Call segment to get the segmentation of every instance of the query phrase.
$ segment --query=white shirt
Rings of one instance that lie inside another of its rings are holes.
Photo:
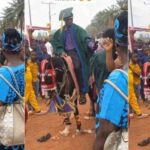
[[[53,48],[51,43],[50,42],[46,42],[45,46],[47,50],[47,53],[52,56],[53,52]]]

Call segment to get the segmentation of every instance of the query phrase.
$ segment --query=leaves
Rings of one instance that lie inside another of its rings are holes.
[[[8,6],[3,10],[3,14],[2,27],[4,29],[10,27],[14,27],[14,28],[16,27],[21,29],[22,30],[24,26],[24,0],[12,0],[12,2],[8,3]]]

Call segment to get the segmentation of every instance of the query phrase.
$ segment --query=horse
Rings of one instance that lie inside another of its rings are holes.
[[[55,101],[57,104],[58,109],[57,109],[59,113],[64,114],[64,122],[66,127],[65,128],[62,132],[59,132],[63,135],[67,136],[69,133],[69,129],[71,124],[70,117],[70,113],[71,109],[74,110],[74,115],[76,122],[76,131],[79,132],[80,132],[81,128],[81,122],[79,118],[79,112],[77,104],[78,99],[76,96],[76,88],[75,83],[73,79],[72,75],[70,71],[67,63],[63,57],[55,56],[53,57],[49,57],[51,58],[47,59],[47,62],[45,66],[45,70],[54,70],[55,74],[54,73],[55,78],[52,79],[52,75],[49,79],[47,75],[47,79],[45,77],[45,81],[46,80],[49,80],[50,83],[55,82],[56,88],[55,90],[51,90],[47,93],[50,93],[48,94],[51,100],[50,100],[52,103],[51,102],[50,107],[53,106],[52,102],[53,103],[52,99],[55,98]],[[59,108],[60,100],[62,100],[63,106],[63,107]],[[50,111],[54,111],[52,107]],[[67,104],[67,106],[63,105],[65,103]],[[46,72],[45,74],[47,74]]]

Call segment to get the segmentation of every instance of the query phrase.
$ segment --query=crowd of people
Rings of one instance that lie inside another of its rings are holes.
[[[101,44],[90,38],[84,29],[73,23],[73,19],[72,8],[61,11],[59,20],[65,20],[65,25],[55,32],[51,40],[51,43],[53,47],[53,51],[52,55],[48,55],[44,42],[35,41],[32,37],[32,30],[30,34],[30,43],[26,44],[26,75],[30,67],[33,79],[29,81],[32,87],[26,89],[32,96],[33,90],[35,95],[27,98],[34,109],[36,114],[43,114],[43,112],[38,104],[37,98],[40,94],[43,100],[47,100],[49,103],[51,113],[57,106],[57,112],[64,114],[65,129],[59,133],[65,136],[68,136],[70,132],[71,121],[70,120],[70,114],[73,110],[77,125],[76,132],[81,132],[82,130],[81,122],[79,113],[78,104],[86,104],[86,101],[90,99],[90,111],[89,115],[96,118],[96,139],[94,145],[94,150],[104,149],[104,143],[107,148],[106,139],[111,132],[116,131],[122,129],[127,133],[128,123],[128,75],[127,77],[128,69],[128,57],[127,26],[128,28],[127,19],[127,11],[123,12],[116,18],[114,28],[105,30],[102,36]],[[68,84],[69,89],[73,89],[71,91],[66,88],[67,83],[70,79],[66,80],[64,73],[67,67],[71,75],[73,87]],[[66,94],[69,96],[69,103],[68,100]],[[59,84],[64,84],[64,86],[59,86]],[[32,50],[31,52],[29,49],[29,45]],[[69,67],[71,63],[73,67]],[[26,83],[28,78],[27,76],[26,76]],[[51,99],[55,98],[55,102]],[[74,73],[75,78],[72,77]],[[48,79],[48,73],[50,77]],[[61,79],[64,79],[64,83]],[[52,100],[55,104],[52,104]],[[98,109],[96,111],[96,105]],[[42,137],[43,138],[39,140],[46,139]],[[142,113],[138,115],[143,115]]]

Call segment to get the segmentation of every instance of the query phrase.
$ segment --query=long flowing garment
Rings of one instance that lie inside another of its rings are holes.
[[[137,98],[135,92],[134,85],[133,74],[131,70],[129,68],[128,73],[128,79],[129,77],[128,82],[128,90],[129,94],[128,92],[129,103],[134,111],[135,111],[136,114],[139,115],[141,114],[141,110],[138,103],[137,102]]]
[[[12,91],[12,90],[1,78],[0,80],[0,101],[3,103],[8,104],[12,103],[16,100],[17,100],[18,97],[14,91]],[[16,77],[16,78],[19,88],[21,95],[24,96],[24,67],[25,69],[24,64],[22,64],[14,67],[10,67],[14,73]],[[2,74],[15,88],[15,85],[11,76],[8,70],[7,69],[2,67],[1,69],[0,67],[0,74]],[[3,145],[0,145],[0,150],[24,150],[24,145],[20,145],[12,146],[8,147]]]
[[[25,102],[27,105],[28,101],[29,101],[35,112],[39,112],[41,110],[36,99],[35,93],[33,88],[32,81],[32,75],[29,67],[27,65],[25,73],[26,84],[25,87]]]

